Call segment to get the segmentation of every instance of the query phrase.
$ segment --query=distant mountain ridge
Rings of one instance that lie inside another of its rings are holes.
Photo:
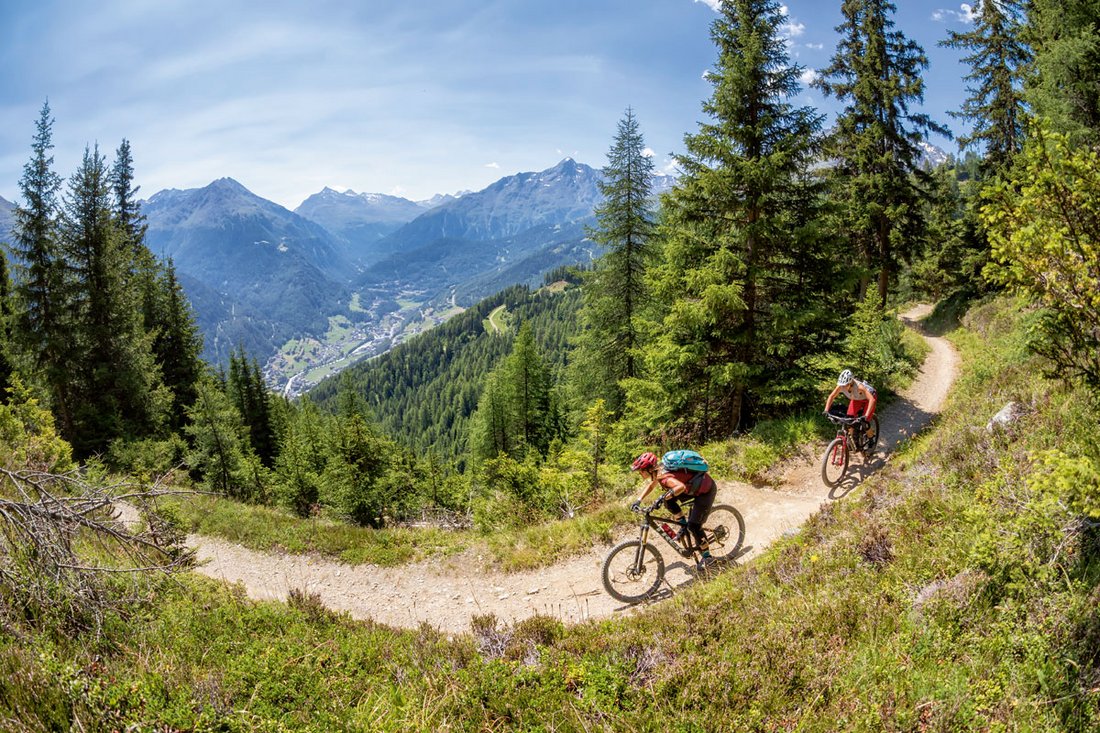
[[[369,264],[388,253],[378,251],[376,242],[436,206],[455,200],[454,196],[438,195],[427,201],[413,201],[400,197],[377,193],[357,193],[351,190],[342,192],[326,187],[320,192],[309,197],[295,209],[295,213],[322,226],[342,240],[349,256],[363,264]]]
[[[586,227],[594,223],[593,211],[603,199],[599,187],[601,172],[567,157],[549,170],[506,176],[481,191],[417,202],[383,194],[363,194],[326,188],[304,200],[295,213],[253,194],[235,180],[226,177],[198,189],[160,191],[142,203],[149,225],[146,241],[154,254],[173,259],[207,342],[205,356],[221,363],[239,344],[264,362],[292,339],[307,337],[319,340],[317,349],[296,347],[305,359],[317,358],[328,364],[334,319],[345,318],[341,338],[358,353],[375,353],[400,335],[403,323],[421,317],[421,309],[438,312],[460,307],[515,283],[535,284],[546,270],[595,257],[594,245],[586,239]],[[661,175],[654,180],[655,193],[670,188],[672,179]]]
[[[509,237],[544,224],[559,224],[589,217],[602,198],[599,188],[600,174],[589,166],[566,158],[550,169],[539,172],[526,172],[503,178],[482,190],[445,203],[416,218],[389,237],[398,251],[408,242],[424,242],[444,238],[486,241]]]

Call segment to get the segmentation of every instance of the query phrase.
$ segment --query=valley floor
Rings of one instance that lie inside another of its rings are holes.
[[[447,632],[468,632],[473,616],[491,613],[508,623],[541,613],[570,622],[631,612],[639,607],[624,606],[601,590],[600,568],[608,547],[595,547],[588,553],[536,571],[486,575],[480,558],[468,554],[388,568],[366,565],[351,566],[314,556],[261,553],[211,537],[192,535],[187,541],[197,549],[201,573],[232,583],[241,583],[253,599],[284,600],[293,588],[318,595],[326,607],[397,627],[416,628],[425,623]],[[754,558],[784,533],[793,532],[824,503],[843,499],[865,477],[882,466],[902,442],[926,427],[941,410],[957,372],[957,355],[946,339],[924,334],[931,350],[917,378],[895,403],[880,412],[881,432],[878,452],[866,466],[854,457],[847,482],[830,491],[820,480],[819,458],[824,445],[787,465],[778,488],[763,488],[736,482],[720,482],[718,502],[733,504],[745,517],[747,535],[741,563]],[[666,552],[666,597],[695,580],[683,559]],[[931,309],[922,305],[902,316],[911,326]]]

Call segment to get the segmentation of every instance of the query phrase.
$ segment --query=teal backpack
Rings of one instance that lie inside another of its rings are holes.
[[[683,470],[688,470],[694,472],[705,472],[709,470],[709,464],[699,453],[691,450],[674,450],[666,453],[662,456],[661,461],[663,468],[668,472]]]
[[[676,474],[679,479],[688,486],[691,496],[698,495],[705,481],[709,467],[708,462],[697,452],[689,450],[674,450],[664,454],[661,459],[661,464],[665,471]]]

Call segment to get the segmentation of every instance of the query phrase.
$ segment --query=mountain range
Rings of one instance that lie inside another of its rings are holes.
[[[505,177],[481,191],[417,202],[392,196],[324,190],[307,198],[294,212],[257,196],[227,177],[200,189],[160,191],[142,205],[148,221],[147,244],[156,255],[173,260],[206,339],[206,357],[219,362],[240,343],[252,354],[265,361],[288,342],[302,336],[324,342],[337,318],[359,347],[369,342],[375,350],[384,349],[398,336],[405,321],[418,318],[435,301],[463,305],[510,284],[536,282],[547,269],[591,258],[594,253],[583,245],[586,225],[593,223],[593,208],[600,203],[599,171],[567,158],[551,169]],[[670,182],[662,177],[657,188],[667,188]]]

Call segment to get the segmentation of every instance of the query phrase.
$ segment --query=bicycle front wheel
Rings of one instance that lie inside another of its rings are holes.
[[[605,590],[614,598],[620,601],[631,603],[646,599],[656,591],[664,577],[665,570],[663,558],[654,545],[648,544],[643,545],[636,539],[623,542],[611,549],[603,564],[602,577]]]
[[[828,446],[822,461],[821,472],[823,482],[830,488],[835,488],[843,477],[847,470],[849,458],[847,449],[845,445],[845,438],[837,437]]]
[[[737,556],[744,544],[745,536],[745,522],[738,510],[729,505],[715,505],[711,510],[704,525],[704,533],[709,545],[708,549],[712,557],[718,560],[732,560]]]

